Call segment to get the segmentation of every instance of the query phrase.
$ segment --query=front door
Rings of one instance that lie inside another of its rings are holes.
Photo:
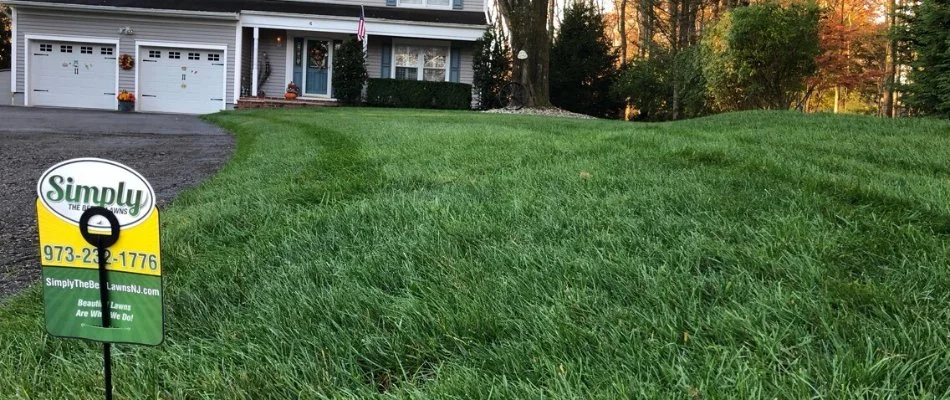
[[[329,94],[330,80],[330,72],[332,64],[332,59],[331,42],[322,40],[306,39],[305,55],[306,63],[305,70],[304,95],[326,96]]]

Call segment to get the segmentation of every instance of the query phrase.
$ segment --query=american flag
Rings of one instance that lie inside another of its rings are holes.
[[[357,33],[357,37],[360,42],[364,42],[366,34],[365,21],[365,12],[362,5],[361,7],[361,13],[358,24]]]

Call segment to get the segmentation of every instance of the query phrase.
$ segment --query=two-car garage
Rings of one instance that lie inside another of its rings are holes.
[[[210,113],[225,109],[226,63],[226,46],[220,46],[171,43],[137,42],[130,53],[135,54],[132,67],[125,71],[119,66],[120,48],[117,40],[91,40],[44,37],[27,37],[26,80],[26,104],[33,106],[71,107],[116,110],[118,105],[116,97],[120,89],[128,90],[136,95],[136,111],[197,114]],[[123,82],[121,73],[127,78]]]

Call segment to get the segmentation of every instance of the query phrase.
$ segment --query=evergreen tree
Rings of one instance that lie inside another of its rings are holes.
[[[616,75],[617,56],[607,37],[606,27],[602,14],[590,3],[575,3],[565,14],[560,30],[551,51],[551,99],[553,104],[566,110],[600,117],[614,115],[619,108],[610,95],[610,88]]]
[[[5,5],[0,4],[0,69],[5,69],[11,67],[11,32],[12,30],[11,21],[7,18],[6,13],[10,10]]]
[[[492,109],[500,106],[498,96],[501,89],[510,74],[510,48],[506,38],[493,27],[489,27],[480,39],[476,41],[473,58],[473,89],[479,100],[478,109]]]
[[[911,82],[907,87],[906,103],[913,109],[921,114],[950,117],[950,2],[943,0],[924,0],[916,7],[910,26],[910,45],[917,58],[911,62],[912,69],[909,77]]]
[[[368,78],[365,62],[365,55],[362,47],[362,43],[356,40],[355,37],[350,37],[343,42],[339,50],[335,55],[333,77],[334,97],[344,104],[357,104],[361,101],[363,88]]]

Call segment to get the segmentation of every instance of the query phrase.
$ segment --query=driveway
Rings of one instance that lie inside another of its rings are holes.
[[[40,274],[35,215],[36,183],[43,171],[60,161],[81,157],[97,157],[118,161],[142,173],[155,189],[159,209],[172,200],[177,193],[200,182],[214,174],[230,158],[234,145],[233,137],[221,129],[192,116],[42,108],[0,107],[0,301],[37,280]]]

